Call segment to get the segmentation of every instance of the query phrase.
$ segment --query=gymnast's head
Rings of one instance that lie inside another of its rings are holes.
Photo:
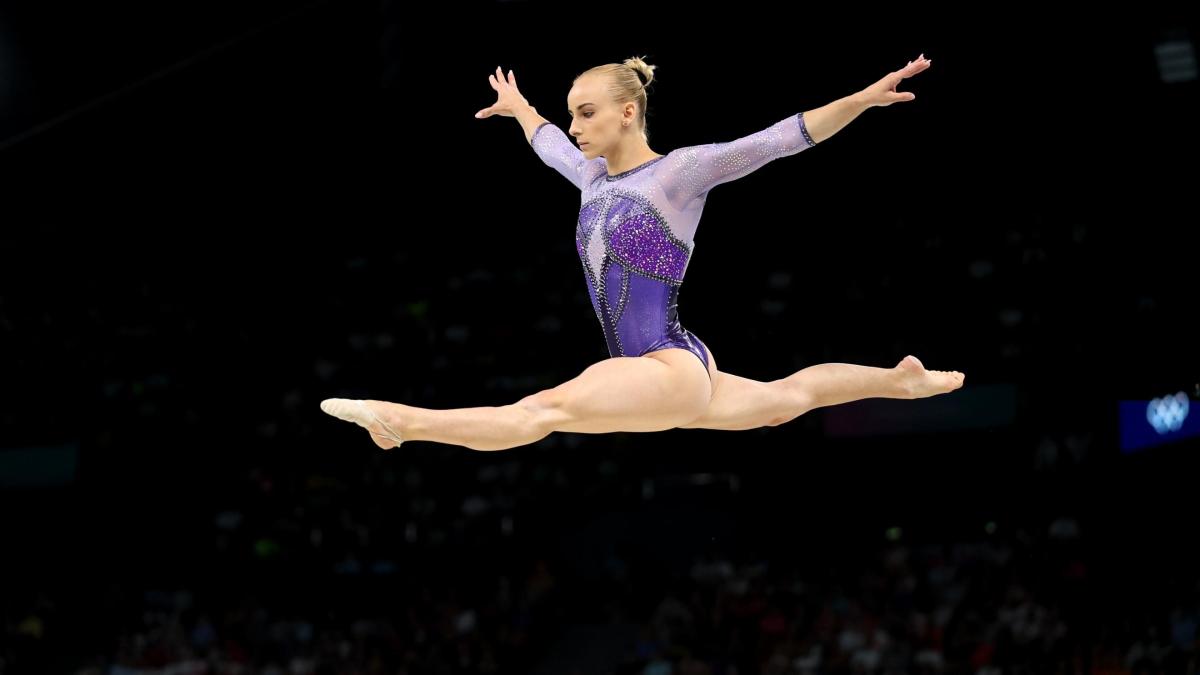
[[[646,127],[647,88],[652,81],[656,66],[648,65],[642,58],[632,57],[619,64],[606,64],[589,69],[576,77],[567,98],[568,109],[572,118],[570,134],[580,146],[585,158],[605,156],[615,148],[631,151],[648,145],[648,135]]]

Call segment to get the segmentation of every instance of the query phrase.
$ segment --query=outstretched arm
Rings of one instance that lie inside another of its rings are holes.
[[[548,120],[538,114],[535,108],[526,103],[514,107],[513,111],[524,132],[527,142],[532,143],[533,135],[542,124],[549,124]]]
[[[531,140],[534,131],[543,123],[547,121],[539,115],[520,92],[517,85],[515,73],[510,69],[506,77],[502,70],[498,65],[495,73],[489,75],[489,84],[497,93],[497,99],[496,103],[475,113],[475,117],[482,119],[497,115],[517,118],[523,128],[527,142]]]
[[[495,115],[515,117],[522,127],[526,139],[540,158],[582,190],[585,184],[588,163],[581,152],[567,137],[563,131],[538,114],[519,91],[514,73],[510,70],[506,76],[498,66],[496,73],[489,76],[489,82],[498,95],[495,104],[476,113],[476,118],[485,118]]]
[[[915,96],[909,92],[899,93],[894,90],[900,81],[926,69],[930,63],[921,56],[903,69],[889,74],[868,88],[815,109],[790,116],[767,128],[733,141],[686,147],[672,153],[672,161],[658,173],[665,193],[672,203],[680,207],[692,200],[703,196],[715,186],[745,176],[774,159],[795,154],[831,137],[869,107],[889,105],[894,102],[914,100]]]
[[[704,196],[715,186],[744,176],[756,170],[774,159],[795,154],[814,145],[814,141],[806,127],[806,113],[797,113],[790,116],[764,129],[732,141],[684,147],[673,151],[656,174],[666,197],[677,208],[684,208],[690,201]]]
[[[594,174],[590,172],[592,164],[585,158],[582,152],[559,127],[541,118],[531,107],[531,113],[525,113],[530,120],[529,125],[533,126],[533,131],[528,133],[531,146],[540,159],[547,165],[553,168],[569,180],[581,191]],[[526,122],[522,120],[522,125],[526,127]]]
[[[876,106],[887,106],[893,103],[911,101],[915,99],[915,94],[908,92],[897,92],[896,87],[903,80],[927,69],[931,63],[922,54],[903,69],[890,73],[866,89],[816,109],[803,113],[809,134],[815,142],[819,143],[838,132],[868,108]]]

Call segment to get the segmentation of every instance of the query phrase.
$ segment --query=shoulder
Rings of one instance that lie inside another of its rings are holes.
[[[583,171],[584,183],[591,184],[607,175],[607,163],[604,157],[598,157],[587,160]]]
[[[694,161],[698,155],[703,153],[704,149],[712,147],[713,143],[700,144],[685,146],[672,150],[664,155],[664,159],[658,163],[659,165],[658,170],[669,170],[681,166],[685,166]]]
[[[663,155],[653,168],[652,173],[660,177],[672,176],[695,168],[698,163],[702,162],[707,148],[711,148],[713,144],[699,144],[680,147],[672,150]]]

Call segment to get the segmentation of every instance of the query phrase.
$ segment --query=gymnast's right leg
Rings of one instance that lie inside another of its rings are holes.
[[[584,433],[643,432],[669,430],[699,417],[707,408],[711,395],[708,373],[695,356],[681,349],[660,350],[655,357],[614,357],[591,365],[578,376],[554,388],[538,392],[509,405],[436,410],[370,399],[357,406],[351,399],[328,399],[320,405],[326,412],[369,429],[376,444],[388,450],[406,441],[423,440],[463,446],[475,450],[501,450],[532,443],[556,431]]]

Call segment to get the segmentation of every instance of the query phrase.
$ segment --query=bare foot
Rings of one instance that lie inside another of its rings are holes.
[[[394,412],[395,405],[384,401],[331,398],[321,402],[320,406],[323,411],[342,420],[355,423],[371,432],[371,436],[376,445],[386,450],[399,446],[403,441],[403,422]]]
[[[914,399],[928,397],[949,392],[959,388],[963,385],[965,375],[958,371],[932,371],[926,370],[920,360],[909,354],[896,366],[896,370],[899,374],[902,387],[909,393],[909,398]]]

